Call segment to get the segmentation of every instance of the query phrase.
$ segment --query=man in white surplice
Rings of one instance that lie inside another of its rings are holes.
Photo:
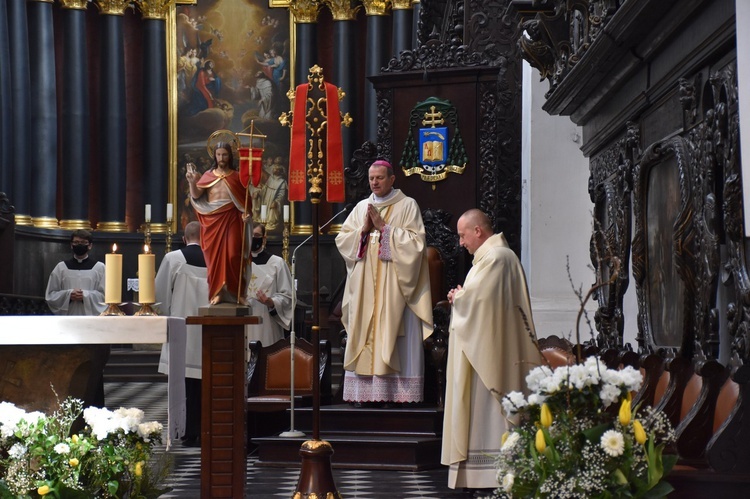
[[[259,324],[246,326],[246,334],[248,341],[253,340],[260,341],[263,346],[269,346],[284,337],[284,330],[289,329],[293,318],[292,301],[293,286],[291,274],[289,268],[284,260],[278,256],[272,254],[266,250],[266,233],[265,226],[261,224],[254,225],[251,245],[252,261],[250,272],[246,279],[248,283],[247,301],[252,310],[252,315],[259,316],[263,321]]]
[[[209,306],[208,292],[207,271],[203,252],[199,244],[200,238],[200,222],[194,221],[186,225],[183,239],[186,247],[167,253],[161,263],[155,279],[155,295],[162,315],[185,317],[198,315],[200,307]],[[200,442],[202,334],[200,325],[187,326],[185,374],[186,400],[186,429],[182,444],[188,446],[198,446]],[[168,374],[168,344],[163,344],[158,372]]]
[[[92,247],[92,234],[88,231],[79,228],[71,234],[70,245],[73,252],[73,258],[58,263],[50,275],[45,297],[50,310],[57,315],[98,315],[105,310],[104,298],[105,282],[105,267],[103,263],[99,262],[89,254]]]

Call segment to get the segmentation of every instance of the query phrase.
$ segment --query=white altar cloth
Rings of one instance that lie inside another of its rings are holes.
[[[167,450],[171,444],[171,440],[184,435],[185,427],[185,382],[186,327],[184,318],[152,316],[145,317],[135,316],[0,316],[0,345],[110,344],[168,343],[170,359],[175,359],[169,364],[168,381],[168,397]]]

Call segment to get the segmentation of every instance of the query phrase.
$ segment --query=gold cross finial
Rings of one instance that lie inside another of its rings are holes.
[[[425,113],[424,116],[425,119],[421,121],[423,125],[429,125],[433,128],[438,124],[444,124],[445,120],[442,117],[442,113],[439,111],[436,112],[436,107],[431,105],[430,111]]]

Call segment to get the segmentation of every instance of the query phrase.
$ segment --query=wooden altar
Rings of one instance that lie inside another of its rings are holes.
[[[70,395],[84,400],[91,388],[88,378],[98,369],[103,368],[102,356],[109,353],[109,344],[168,343],[170,358],[168,378],[168,433],[167,444],[184,433],[185,417],[185,394],[184,373],[186,329],[184,319],[172,317],[144,317],[122,316],[112,317],[90,316],[0,316],[0,400],[12,402],[27,410],[54,410],[57,405],[55,394],[50,389],[51,384],[61,401]]]

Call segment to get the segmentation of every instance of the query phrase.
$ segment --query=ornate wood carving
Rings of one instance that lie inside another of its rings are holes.
[[[345,169],[346,194],[347,202],[355,204],[359,201],[368,197],[371,191],[369,187],[368,174],[369,167],[378,157],[376,145],[369,141],[365,141],[360,149],[354,150],[351,162]]]
[[[392,125],[394,117],[393,102],[393,89],[376,89],[378,120],[377,130],[378,144],[378,156],[393,163],[393,150]]]
[[[633,272],[638,298],[638,322],[641,353],[651,352],[660,347],[680,347],[683,356],[691,356],[695,333],[692,315],[695,298],[695,226],[692,198],[693,191],[690,160],[686,140],[680,136],[649,145],[634,170],[634,202],[635,236],[632,243],[633,261]]]
[[[458,271],[458,260],[460,251],[459,238],[456,232],[448,225],[452,218],[451,214],[441,209],[426,209],[422,213],[425,229],[427,246],[434,246],[440,253],[444,263],[445,275],[445,282],[447,289],[455,288],[459,283],[457,269]]]
[[[619,268],[616,279],[610,284],[598,289],[597,296],[599,307],[595,314],[595,322],[599,335],[597,343],[601,349],[621,347],[624,327],[623,308],[623,298],[629,284],[629,272],[628,265],[630,254],[632,173],[633,157],[638,154],[638,130],[635,124],[629,123],[627,127],[627,135],[601,154],[592,159],[590,168],[589,193],[594,206],[594,228],[591,239],[591,260],[596,273],[597,282],[606,282],[611,280],[616,268]]]

